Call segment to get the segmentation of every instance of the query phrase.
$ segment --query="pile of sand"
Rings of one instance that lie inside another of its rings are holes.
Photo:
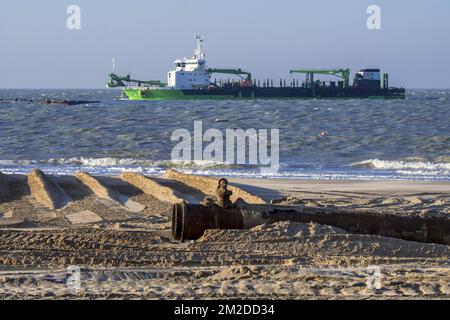
[[[428,194],[418,195],[416,194],[399,196],[377,196],[365,194],[360,195],[340,194],[327,195],[326,197],[322,194],[315,194],[307,193],[306,196],[299,197],[291,196],[277,199],[270,201],[274,204],[283,205],[293,205],[297,206],[337,208],[360,209],[373,209],[382,214],[388,214],[408,216],[429,217],[439,217],[450,218],[450,195],[446,194]]]
[[[204,234],[197,242],[228,242],[232,240],[232,238],[237,241],[275,241],[283,239],[293,240],[297,238],[301,238],[313,236],[320,236],[334,234],[348,234],[345,230],[336,227],[314,223],[307,224],[289,221],[284,221],[271,224],[263,224],[255,227],[247,231],[245,230],[206,230]]]
[[[288,221],[266,224],[255,227],[249,230],[207,230],[203,236],[197,241],[188,246],[193,249],[256,252],[263,252],[267,254],[276,254],[285,259],[297,259],[307,257],[326,264],[333,263],[330,259],[327,263],[328,257],[341,257],[341,261],[352,261],[359,257],[368,257],[372,258],[379,257],[395,262],[399,259],[409,258],[420,259],[429,259],[433,258],[450,261],[450,247],[443,245],[410,241],[374,235],[351,234],[341,229],[330,226],[313,223],[306,224]]]

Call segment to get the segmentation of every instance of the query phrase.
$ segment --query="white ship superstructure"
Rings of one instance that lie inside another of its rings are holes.
[[[207,69],[205,57],[203,50],[203,38],[200,36],[196,36],[197,43],[197,47],[194,51],[193,59],[182,58],[184,59],[178,59],[174,62],[176,69],[168,72],[168,87],[175,89],[191,89],[207,87],[210,83],[210,78],[211,76]]]

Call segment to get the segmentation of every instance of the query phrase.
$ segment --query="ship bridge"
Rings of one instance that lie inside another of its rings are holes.
[[[194,89],[203,87],[207,87],[210,83],[210,75],[207,70],[205,56],[203,49],[203,38],[197,35],[196,38],[197,42],[197,46],[191,59],[184,58],[175,60],[175,70],[168,71],[168,86],[174,89]]]

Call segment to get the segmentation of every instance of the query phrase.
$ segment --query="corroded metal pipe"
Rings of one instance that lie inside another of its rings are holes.
[[[414,241],[436,243],[450,245],[450,217],[421,217],[380,213],[372,210],[327,208],[320,208],[285,206],[240,204],[234,208],[226,209],[216,206],[206,206],[199,204],[188,204],[184,202],[173,205],[172,232],[174,239],[182,241],[189,240],[195,240],[202,236],[206,229],[248,229],[263,223],[272,223],[286,220],[304,223],[311,222],[333,226],[344,229],[351,233],[377,235]]]
[[[172,230],[172,234],[174,239],[182,241],[189,240],[194,240],[200,238],[206,229],[244,229],[244,219],[240,208],[230,209],[224,209],[218,206],[206,206],[198,204],[188,204],[185,202],[179,203],[173,205]]]

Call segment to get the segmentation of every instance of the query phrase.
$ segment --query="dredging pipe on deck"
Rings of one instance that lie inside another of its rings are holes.
[[[207,206],[199,204],[190,204],[184,202],[173,205],[172,228],[172,235],[174,239],[182,241],[199,239],[207,229],[248,229],[261,224],[287,220],[304,223],[312,222],[341,228],[351,233],[378,235],[414,241],[450,245],[450,219],[446,217],[422,217],[382,213],[371,210],[351,209],[299,207],[288,206],[240,204],[233,208],[222,208],[215,205]]]

